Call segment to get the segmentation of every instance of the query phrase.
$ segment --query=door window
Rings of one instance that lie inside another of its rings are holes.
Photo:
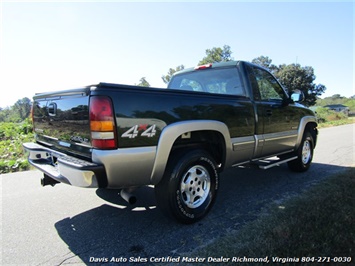
[[[286,97],[284,90],[274,77],[268,72],[262,69],[255,67],[248,67],[252,72],[254,75],[255,80],[251,82],[255,87],[256,84],[260,93],[260,100],[265,101],[281,101],[285,99]]]

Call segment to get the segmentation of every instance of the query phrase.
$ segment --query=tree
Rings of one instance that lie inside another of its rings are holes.
[[[180,65],[175,68],[176,69],[170,68],[167,75],[163,75],[162,77],[162,81],[163,80],[165,84],[167,84],[171,81],[170,80],[174,73],[175,73],[184,69],[185,68],[184,65]]]
[[[220,62],[224,62],[233,60],[233,58],[231,56],[232,52],[230,46],[224,44],[223,49],[219,47],[215,47],[211,49],[207,49],[206,52],[206,57],[205,57],[197,64],[202,65],[212,63]]]
[[[30,114],[31,110],[32,103],[30,99],[26,97],[23,98],[18,100],[15,104],[10,107],[2,108],[0,108],[0,122],[21,122],[28,118]]]
[[[305,105],[310,106],[314,105],[317,101],[317,97],[324,93],[326,89],[325,85],[319,84],[315,84],[314,81],[316,77],[314,74],[314,69],[309,66],[302,67],[298,64],[291,64],[287,65],[283,64],[278,67],[278,71],[274,73],[276,77],[285,88],[290,92],[296,90],[300,90],[304,93],[305,97]]]
[[[252,63],[263,67],[269,70],[273,74],[278,71],[278,67],[272,64],[272,60],[269,57],[265,56],[260,56],[258,57],[253,59],[252,62]]]
[[[313,68],[309,66],[302,67],[298,64],[291,64],[287,65],[285,64],[277,66],[273,65],[272,61],[269,57],[265,56],[260,56],[252,60],[252,63],[259,65],[269,70],[289,92],[295,91],[297,89],[301,90],[305,96],[305,105],[311,106],[315,104],[317,100],[317,97],[321,95],[327,89],[323,84],[314,84],[315,77]]]
[[[21,99],[20,99],[14,104],[13,109],[18,114],[20,121],[22,121],[27,118],[29,117],[31,110],[31,101],[29,98],[25,97]]]
[[[145,77],[143,77],[140,79],[140,83],[136,85],[139,86],[146,87],[150,87],[150,85],[148,81],[147,81]]]
[[[7,120],[9,116],[9,108],[0,108],[0,122],[6,122],[9,120]]]
[[[348,98],[340,95],[341,94],[337,94],[330,96],[323,99],[319,98],[317,100],[317,105],[319,106],[323,106],[330,105],[339,104],[347,106],[350,110],[350,112],[354,112],[355,110],[355,97],[352,96]]]
[[[217,47],[215,47],[211,49],[207,49],[206,52],[206,57],[205,57],[200,61],[199,61],[198,65],[202,65],[210,63],[222,62],[227,61],[234,60],[231,56],[232,52],[230,46],[224,44],[223,48]],[[174,73],[175,73],[184,69],[184,65],[180,65],[175,68],[170,68],[168,72],[168,74],[162,76],[162,79],[166,84],[170,82],[170,80]]]

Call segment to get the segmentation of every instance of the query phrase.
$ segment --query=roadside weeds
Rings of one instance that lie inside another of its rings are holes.
[[[318,123],[318,128],[324,128],[336,126],[351,124],[354,124],[355,122],[355,117],[347,117],[349,118],[345,119],[330,121],[326,122]]]

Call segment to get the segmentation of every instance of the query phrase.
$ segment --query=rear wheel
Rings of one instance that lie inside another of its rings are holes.
[[[162,180],[155,188],[155,192],[158,206],[167,216],[174,218],[180,222],[189,224],[197,221],[204,217],[210,210],[215,200],[218,187],[218,174],[216,164],[211,156],[203,150],[195,150],[185,153],[178,153],[172,156],[168,163],[167,167]]]
[[[298,156],[295,160],[288,162],[288,165],[291,170],[297,172],[303,172],[308,170],[311,164],[313,158],[313,154],[314,144],[313,138],[310,132],[306,131],[304,134],[300,145],[296,152],[297,157]]]

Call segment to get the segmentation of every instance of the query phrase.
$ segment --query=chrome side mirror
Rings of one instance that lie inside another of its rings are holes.
[[[296,91],[292,91],[294,92],[292,93],[290,98],[295,102],[302,102],[305,98],[304,93],[300,90],[294,90]]]

